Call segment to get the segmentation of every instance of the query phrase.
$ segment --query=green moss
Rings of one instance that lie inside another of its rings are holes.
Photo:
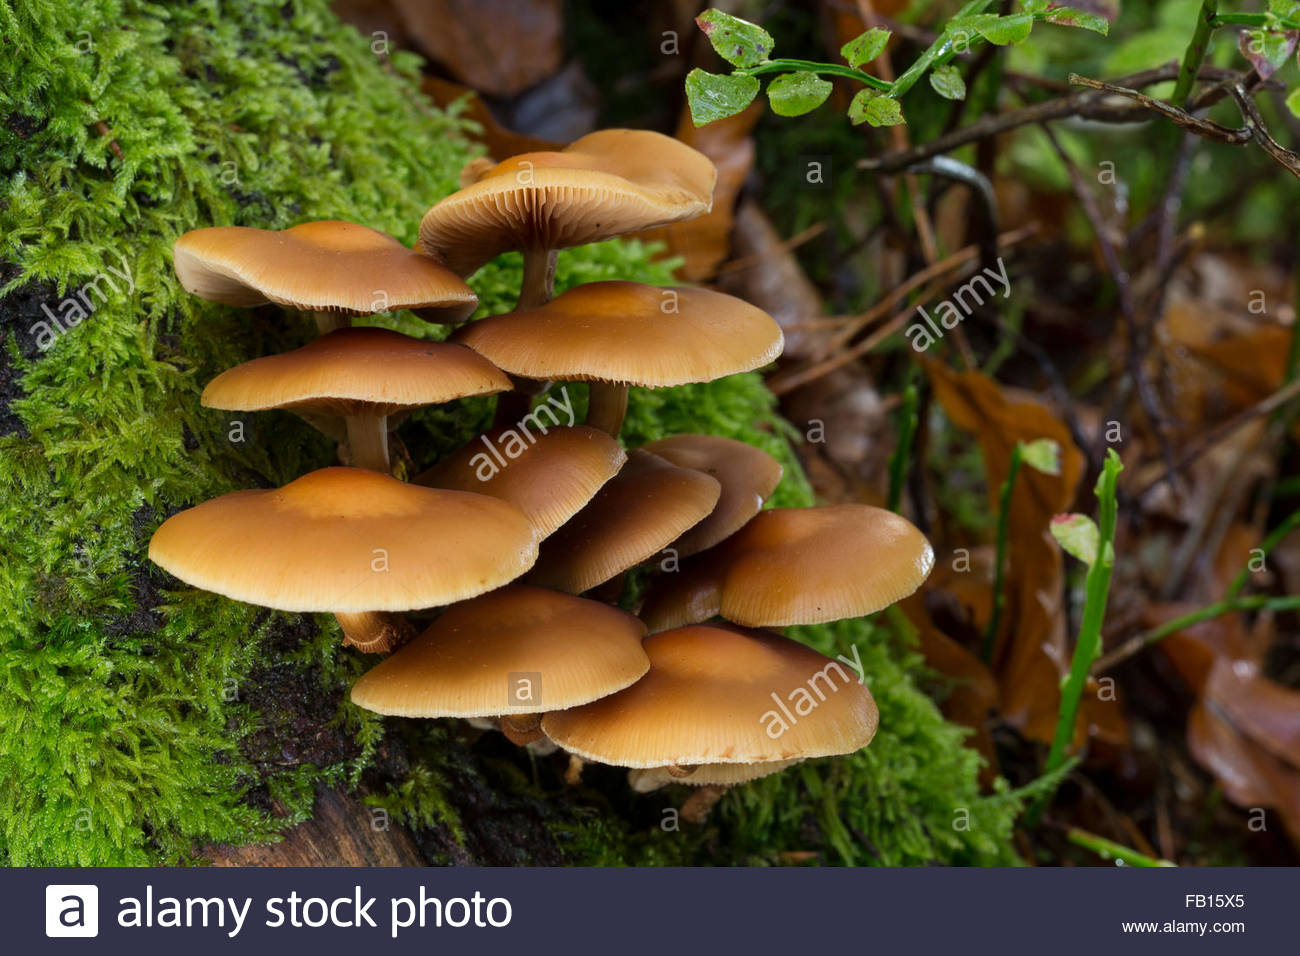
[[[570,794],[548,773],[524,774],[517,752],[491,753],[453,741],[445,728],[407,730],[405,770],[391,770],[395,728],[346,704],[345,689],[367,662],[340,649],[332,620],[275,614],[176,585],[146,562],[147,538],[167,514],[234,488],[279,484],[332,459],[331,444],[287,413],[250,418],[247,441],[232,444],[227,416],[200,408],[200,387],[224,367],[303,342],[313,333],[305,321],[275,310],[241,311],[184,296],[170,268],[170,244],[184,230],[214,223],[283,228],[305,219],[342,218],[373,225],[410,241],[424,208],[453,189],[459,168],[471,155],[460,120],[424,102],[409,80],[413,59],[381,60],[319,0],[154,4],[133,0],[0,0],[0,464],[0,858],[11,864],[138,864],[186,860],[204,843],[265,840],[309,814],[314,787],[381,776],[375,801],[424,833],[442,832],[448,859],[475,858],[454,848],[490,843],[483,802],[535,822],[530,860],[631,863],[772,861],[781,849],[819,849],[832,861],[872,862],[865,839],[883,862],[1005,860],[1014,800],[977,796],[974,758],[913,683],[920,662],[862,621],[805,630],[805,639],[826,650],[850,641],[860,647],[882,710],[882,730],[869,750],[848,760],[825,762],[735,792],[704,831],[666,835],[650,819],[656,797],[632,798],[606,773],[598,786]],[[806,503],[810,494],[759,378],[751,375],[693,388],[634,394],[627,429],[631,443],[682,430],[711,431],[759,443],[788,465],[779,503]],[[669,274],[636,243],[606,243],[561,256],[559,286],[606,278],[666,282]],[[413,461],[423,463],[468,434],[489,409],[483,402],[426,411],[402,430]],[[132,275],[46,351],[36,348],[36,322],[96,277],[124,266]],[[472,279],[488,312],[508,307],[518,283],[518,260],[506,256]],[[409,332],[438,334],[407,314],[378,319]],[[962,806],[976,821],[968,831],[951,825]]]

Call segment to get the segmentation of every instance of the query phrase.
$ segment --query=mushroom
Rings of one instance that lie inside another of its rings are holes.
[[[783,471],[779,462],[765,452],[743,442],[719,436],[696,434],[679,434],[648,443],[641,448],[679,466],[696,469],[717,478],[721,486],[721,495],[713,512],[673,543],[680,555],[687,556],[711,547],[733,534],[757,514],[779,484]]]
[[[518,583],[450,607],[417,638],[362,676],[353,687],[350,699],[359,706],[381,714],[408,717],[502,717],[502,729],[514,742],[524,744],[541,737],[538,712],[579,706],[628,687],[644,675],[651,664],[640,642],[646,630],[638,618],[605,604]]]
[[[685,772],[677,766],[635,769],[628,771],[629,786],[635,791],[641,793],[651,792],[673,783],[677,783],[700,787],[709,786],[727,787],[761,778],[784,770],[800,761],[795,759],[746,764],[713,763],[700,765]]]
[[[210,382],[201,396],[204,406],[225,410],[256,411],[278,408],[344,417],[353,465],[386,472],[390,471],[387,416],[421,406],[504,391],[511,387],[508,377],[479,354],[461,345],[425,341],[380,328],[360,327],[334,330],[293,351],[255,359],[223,372]]]
[[[628,457],[620,444],[602,431],[584,426],[557,426],[536,435],[521,426],[516,429],[499,429],[483,434],[414,479],[417,484],[482,493],[503,499],[520,509],[536,527],[540,538],[547,537],[576,514],[624,464]]]
[[[517,309],[540,306],[551,298],[556,251],[698,216],[710,210],[716,171],[710,159],[677,140],[651,131],[611,129],[588,134],[559,151],[524,153],[492,166],[468,172],[476,181],[436,203],[425,215],[419,228],[419,247],[443,258],[454,272],[465,277],[506,250],[521,250],[524,257],[524,277]]]
[[[558,379],[590,382],[587,423],[617,436],[626,410],[628,386],[664,387],[708,381],[767,365],[778,357],[784,344],[781,329],[767,313],[735,297],[704,289],[655,287],[632,282],[610,281],[580,285],[541,307],[481,319],[458,330],[453,338],[475,349],[510,374],[533,379]]]
[[[878,725],[878,710],[868,690],[851,670],[797,642],[769,632],[714,625],[693,625],[648,636],[642,644],[651,664],[646,675],[629,688],[585,705],[545,714],[541,729],[558,745],[585,760],[632,768],[666,768],[664,772],[684,781],[712,765],[753,765],[851,753],[870,743]]]
[[[814,624],[871,614],[904,598],[917,589],[933,568],[934,554],[927,540],[909,521],[887,510],[858,504],[841,504],[821,507],[765,510],[720,544],[695,556],[675,573],[660,577],[640,613],[652,632],[720,617],[750,627],[773,627],[797,624]]]
[[[628,453],[627,463],[615,478],[606,483],[585,507],[543,542],[537,565],[529,577],[531,583],[576,594],[598,586],[656,553],[710,513],[719,499],[720,485],[714,478],[692,469],[681,468],[638,448]]]
[[[468,318],[478,304],[474,291],[435,258],[408,248],[388,234],[354,223],[330,220],[305,223],[280,231],[234,226],[201,228],[178,237],[173,250],[173,266],[185,290],[207,300],[246,308],[272,303],[313,313],[321,333],[350,325],[348,316],[410,309],[429,322],[454,323]]]
[[[278,489],[236,491],[202,503],[169,518],[155,532],[149,546],[149,558],[184,582],[234,599],[286,611],[331,612],[337,616],[349,643],[364,650],[388,650],[403,635],[404,621],[378,612],[414,610],[461,601],[507,583],[531,568],[538,554],[535,532],[521,511],[490,496],[415,486],[364,468],[330,467],[307,474]]]

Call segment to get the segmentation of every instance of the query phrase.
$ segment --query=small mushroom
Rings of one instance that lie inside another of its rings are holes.
[[[438,404],[465,397],[497,393],[511,388],[509,378],[482,356],[461,345],[424,341],[380,328],[361,327],[334,330],[293,351],[252,360],[221,373],[203,390],[202,403],[207,407],[239,411],[257,411],[277,408],[344,417],[354,466],[388,472],[390,467],[388,448],[388,416],[425,405]]]
[[[784,344],[781,329],[768,314],[738,298],[704,289],[655,287],[632,282],[610,281],[580,285],[541,307],[486,318],[459,329],[453,338],[471,347],[514,376],[590,382],[588,424],[617,436],[626,410],[628,386],[663,387],[708,381],[767,365],[778,357]]]
[[[627,454],[618,442],[603,432],[584,426],[557,426],[536,435],[525,429],[499,429],[483,434],[452,455],[413,479],[421,485],[475,492],[500,498],[519,508],[534,525],[543,539],[573,517],[626,462]]]
[[[410,309],[429,322],[454,323],[467,319],[478,304],[473,290],[434,257],[408,248],[387,233],[349,222],[327,220],[305,223],[280,231],[234,226],[210,227],[186,232],[173,245],[173,266],[185,290],[202,298],[234,306],[253,307],[271,303],[314,314],[321,333],[350,325],[348,316]]]
[[[774,509],[761,512],[734,535],[683,564],[678,572],[663,575],[656,583],[640,613],[652,632],[706,620],[716,615],[747,627],[768,627],[820,623],[871,614],[908,596],[925,580],[934,564],[934,552],[925,538],[908,520],[883,509],[857,504],[844,504],[810,508]]]
[[[736,532],[758,513],[779,484],[783,473],[781,465],[772,456],[746,443],[724,437],[699,434],[679,434],[648,443],[641,447],[677,465],[701,471],[717,479],[721,486],[721,496],[712,513],[673,543],[681,556],[691,555],[715,545]]]
[[[443,258],[454,272],[465,277],[504,251],[519,250],[524,254],[524,278],[518,308],[532,308],[550,300],[556,250],[612,238],[654,226],[691,219],[710,210],[716,171],[710,159],[676,139],[652,131],[611,129],[588,134],[559,151],[526,153],[508,159],[491,168],[473,170],[473,183],[435,204],[421,220],[419,247]]]
[[[851,753],[868,744],[876,732],[879,714],[870,693],[849,668],[795,641],[768,632],[713,625],[694,625],[650,635],[642,644],[651,664],[645,676],[627,689],[582,706],[545,714],[541,729],[558,745],[585,760],[632,768],[675,768],[686,771],[683,782],[715,764],[752,765]]]
[[[303,476],[278,489],[237,491],[202,503],[167,519],[151,537],[149,558],[184,582],[227,597],[285,611],[336,613],[350,644],[369,650],[388,650],[404,630],[399,619],[375,612],[415,610],[461,601],[507,583],[531,568],[537,556],[536,532],[522,513],[507,503],[485,495],[419,487],[364,468],[328,467]]]
[[[359,706],[381,714],[408,717],[501,717],[501,728],[517,744],[540,738],[540,712],[579,706],[628,687],[645,674],[650,662],[641,646],[645,626],[632,615],[601,603],[518,583],[450,607],[418,637],[362,676],[352,688],[351,700]]]
[[[717,480],[693,469],[680,468],[642,449],[630,451],[625,467],[598,491],[588,504],[544,542],[538,562],[528,581],[536,584],[575,594],[594,588],[657,553],[712,511],[721,493]]]

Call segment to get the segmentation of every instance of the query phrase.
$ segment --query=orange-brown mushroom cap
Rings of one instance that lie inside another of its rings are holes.
[[[248,308],[271,302],[299,310],[366,314],[411,308],[430,321],[455,323],[468,317],[478,304],[475,294],[460,278],[434,258],[411,249],[386,233],[353,223],[331,220],[305,223],[280,231],[234,226],[202,228],[185,233],[174,244],[173,265],[184,289],[207,300]]]
[[[584,759],[631,768],[770,762],[850,753],[868,744],[877,729],[878,712],[872,697],[851,669],[797,642],[769,632],[697,624],[648,636],[643,643],[651,665],[644,678],[625,690],[584,706],[546,714],[541,727],[555,743]]]
[[[525,514],[537,529],[540,537],[547,537],[581,510],[605,483],[615,476],[628,458],[620,443],[601,431],[585,426],[558,426],[537,435],[518,426],[486,433],[415,478],[417,484],[487,494],[509,502]]]
[[[646,444],[643,448],[679,466],[696,469],[717,478],[721,486],[721,496],[712,513],[673,544],[682,556],[690,555],[711,547],[733,534],[757,514],[780,482],[783,470],[779,462],[767,453],[744,442],[718,436],[699,434],[678,434]]]
[[[645,627],[632,615],[602,603],[526,585],[513,585],[449,607],[424,633],[361,677],[351,690],[352,701],[376,713],[409,717],[483,717],[561,709],[587,703],[631,685],[648,671],[649,660],[641,645]]]
[[[710,513],[719,498],[720,486],[715,479],[695,470],[680,468],[648,452],[638,449],[631,451],[621,472],[602,487],[585,507],[543,542],[537,565],[529,578],[532,583],[577,594],[599,585],[655,554]]]
[[[151,560],[188,584],[242,601],[288,611],[352,612],[419,609],[467,599],[507,583],[531,568],[538,552],[534,528],[517,508],[490,496],[415,486],[370,470],[331,466],[308,474],[278,489],[241,491],[227,494],[170,517],[155,533],[148,548]]]
[[[538,308],[489,317],[459,329],[454,339],[470,346],[510,374],[537,379],[601,381],[651,387],[665,387],[708,381],[761,367],[777,359],[784,345],[780,327],[767,313],[740,299],[710,290],[691,288],[664,288],[623,281],[602,281],[578,286]]]
[[[873,613],[902,599],[917,589],[933,568],[934,554],[927,540],[909,521],[887,510],[858,504],[841,504],[813,508],[775,509],[761,512],[732,537],[696,556],[678,572],[660,578],[641,612],[652,632],[705,620],[715,615],[752,628],[821,623]]]
[[[477,181],[440,201],[425,214],[420,226],[419,246],[445,259],[452,270],[465,276],[506,250],[568,248],[698,216],[710,210],[716,171],[710,159],[679,141],[652,131],[613,129],[588,134],[559,151],[521,154],[477,174]]]
[[[366,413],[387,415],[405,409],[509,390],[512,386],[508,376],[481,355],[461,345],[421,340],[381,328],[359,327],[334,330],[293,351],[252,360],[221,373],[204,390],[201,401],[205,406],[228,410],[254,411],[275,408],[306,409],[340,415]]]

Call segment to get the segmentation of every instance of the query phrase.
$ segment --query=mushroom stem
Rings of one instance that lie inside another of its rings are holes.
[[[501,731],[511,742],[519,746],[524,746],[542,738],[544,734],[541,728],[541,714],[529,714],[507,715],[501,717]]]
[[[511,428],[521,423],[530,413],[533,398],[545,390],[548,382],[511,375],[511,381],[514,387],[512,391],[498,394],[493,423],[493,428]]]
[[[371,611],[367,612],[336,612],[335,616],[345,635],[344,644],[368,653],[389,653],[412,638],[415,630],[402,616],[392,612]]]
[[[688,822],[695,824],[702,824],[707,818],[709,813],[713,807],[725,794],[728,788],[720,785],[707,785],[699,788],[683,803],[680,809],[680,816]]]
[[[628,397],[628,386],[623,384],[594,381],[589,384],[589,400],[586,425],[602,430],[613,437],[617,438],[622,426],[626,413]]]
[[[569,754],[568,763],[564,777],[566,785],[571,787],[575,787],[580,785],[582,781],[582,772],[586,762],[581,758],[573,754]]]
[[[319,334],[324,335],[339,329],[349,328],[351,324],[351,319],[349,315],[343,312],[317,311],[313,313]]]
[[[554,278],[558,255],[557,250],[540,247],[535,247],[523,250],[524,268],[520,294],[514,311],[536,308],[550,301],[553,297]]]
[[[386,417],[382,415],[363,414],[346,416],[346,426],[353,467],[366,468],[388,474],[391,468],[388,444],[388,433]]]
[[[670,764],[665,769],[669,776],[678,779],[682,779],[691,775],[698,769],[698,765],[686,765]]]

